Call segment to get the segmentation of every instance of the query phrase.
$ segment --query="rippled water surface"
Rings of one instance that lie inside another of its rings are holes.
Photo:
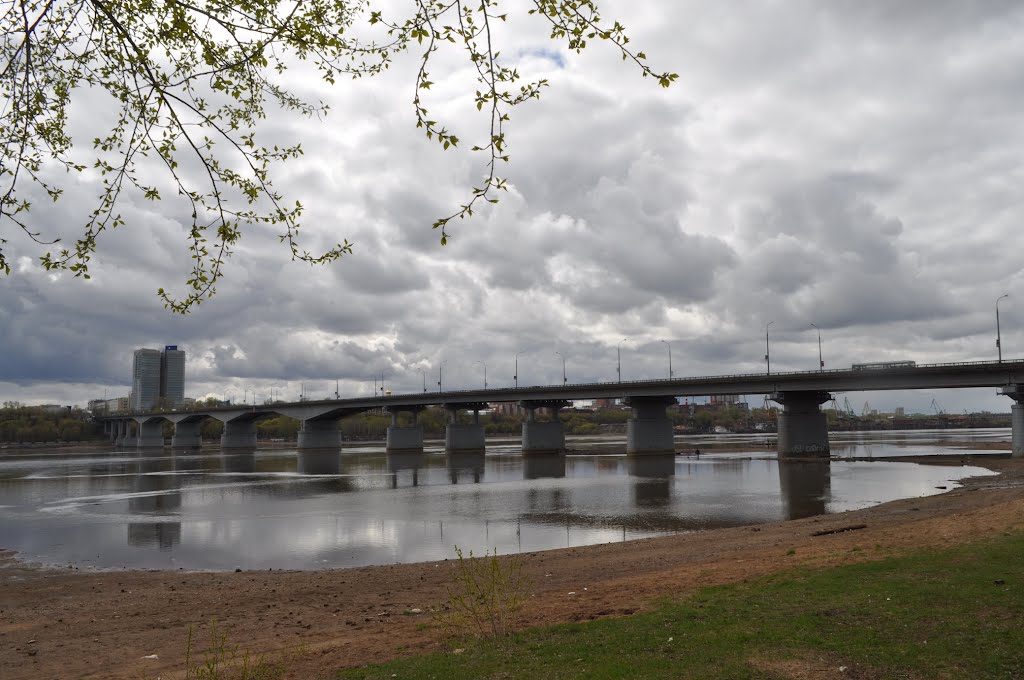
[[[24,560],[102,568],[173,568],[200,569],[317,568],[434,560],[453,557],[455,545],[478,554],[488,549],[506,553],[619,541],[667,533],[756,523],[854,509],[899,498],[939,493],[963,477],[987,473],[982,468],[845,460],[955,452],[948,443],[968,441],[964,453],[993,441],[1009,441],[1010,431],[842,433],[833,435],[833,461],[822,463],[778,463],[763,437],[726,436],[678,438],[677,448],[690,456],[628,458],[620,453],[598,453],[624,449],[624,441],[613,438],[568,438],[568,447],[588,454],[523,459],[514,440],[488,442],[488,454],[449,456],[429,442],[425,454],[388,456],[381,445],[347,446],[342,453],[271,450],[188,453],[6,451],[0,458],[0,548],[16,550]]]

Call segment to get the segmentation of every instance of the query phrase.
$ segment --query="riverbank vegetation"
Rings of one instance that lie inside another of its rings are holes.
[[[1018,677],[1024,666],[1024,569],[1024,533],[1005,533],[995,538],[949,550],[931,550],[867,561],[860,558],[881,547],[854,547],[845,556],[849,564],[833,568],[796,570],[747,583],[703,589],[691,595],[661,603],[648,612],[627,617],[527,630],[502,641],[458,641],[446,652],[400,660],[383,665],[339,671],[337,678],[491,678],[495,677],[598,678],[775,678],[842,677],[891,678],[942,677],[999,678]]]
[[[4,402],[0,412],[0,443],[54,443],[102,440],[106,438],[98,424],[92,422],[88,411],[72,407],[48,406],[27,406],[14,402]],[[677,433],[698,434],[719,432],[772,433],[776,430],[777,408],[753,408],[744,403],[732,404],[682,404],[668,411],[668,415]],[[858,430],[984,427],[1009,427],[1009,414],[976,413],[972,414],[893,417],[882,414],[855,415],[834,409],[824,409],[831,431]],[[624,434],[631,411],[625,407],[611,406],[602,408],[563,408],[558,415],[568,435]],[[383,440],[392,417],[378,409],[341,419],[340,426],[343,437],[350,440]],[[489,436],[519,436],[525,416],[516,410],[504,413],[495,410],[480,414],[480,421]],[[277,414],[257,421],[257,435],[260,440],[295,441],[300,425],[299,420]],[[429,407],[418,414],[416,422],[428,437],[443,437],[449,413],[440,407]],[[209,417],[201,424],[201,437],[207,441],[219,440],[224,424]],[[412,413],[399,413],[398,424],[404,426],[413,425]],[[172,423],[164,424],[164,438],[170,438],[174,431]],[[538,418],[548,419],[542,409]],[[211,404],[200,404],[197,409]]]
[[[7,400],[0,409],[0,442],[6,443],[15,442],[55,442],[75,442],[102,439],[102,432],[90,420],[90,414],[86,411],[72,407],[48,406],[28,406]]]

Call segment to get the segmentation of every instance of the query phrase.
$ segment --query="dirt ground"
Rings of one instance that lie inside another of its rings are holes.
[[[311,572],[279,571],[229,573],[148,571],[90,572],[34,568],[0,552],[0,675],[6,680],[29,678],[181,678],[188,626],[204,641],[211,619],[229,632],[232,640],[253,651],[289,654],[293,678],[330,677],[332,670],[440,648],[443,643],[431,615],[445,603],[454,568],[452,561]],[[871,559],[922,546],[944,546],[977,540],[999,532],[1024,529],[1024,460],[989,456],[969,462],[1001,473],[967,480],[964,487],[940,495],[896,501],[858,511],[755,526],[724,529],[629,542],[524,554],[522,567],[532,583],[523,626],[628,615],[649,606],[656,598],[683,593],[704,585],[736,582],[799,565],[827,565]],[[931,462],[960,463],[966,458],[954,454]],[[816,533],[864,524],[864,528],[822,535]]]

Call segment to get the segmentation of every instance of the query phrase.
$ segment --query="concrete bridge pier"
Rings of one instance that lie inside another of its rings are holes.
[[[778,456],[780,460],[786,458],[824,458],[830,456],[827,419],[820,409],[820,404],[830,401],[833,397],[830,393],[822,391],[787,391],[772,393],[769,398],[783,406],[783,410],[779,412],[777,423],[778,438]]]
[[[311,449],[340,449],[342,445],[342,434],[337,419],[307,419],[301,421],[300,429],[297,435],[297,446],[298,450]]]
[[[423,452],[423,427],[416,422],[422,407],[395,407],[387,409],[391,417],[391,425],[387,428],[386,439],[386,453],[391,454],[414,454]],[[398,413],[404,410],[411,413],[413,417],[413,426],[398,426]]]
[[[446,404],[445,407],[448,412],[449,421],[446,428],[445,445],[446,453],[485,453],[485,435],[483,426],[479,423],[479,411],[487,407],[487,403],[468,403],[466,404]],[[472,410],[472,423],[458,423],[458,413],[462,410]]]
[[[623,402],[633,410],[633,417],[627,421],[627,455],[635,455],[674,454],[675,450],[672,424],[667,415],[666,407],[677,404],[675,397],[627,397]]]
[[[119,420],[114,423],[114,445],[117,447],[125,446],[129,432],[129,425],[127,420]]]
[[[201,445],[201,421],[180,421],[175,424],[175,430],[171,440],[171,447],[177,449],[182,448],[199,448]]]
[[[221,438],[221,449],[235,448],[256,449],[256,425],[255,421],[247,420],[228,420],[223,422],[223,432]]]
[[[525,400],[518,402],[520,406],[527,410],[527,418],[522,425],[522,451],[525,456],[564,453],[565,449],[564,427],[558,416],[560,409],[568,406],[570,402],[563,400]],[[539,407],[549,409],[552,419],[548,422],[536,420],[536,411]]]
[[[163,419],[153,419],[151,420],[137,420],[138,434],[136,444],[138,448],[154,448],[163,447],[164,441],[162,430],[164,421]]]
[[[1012,444],[1012,457],[1024,457],[1024,384],[1010,384],[1003,388],[1002,393],[1014,400],[1011,410]]]

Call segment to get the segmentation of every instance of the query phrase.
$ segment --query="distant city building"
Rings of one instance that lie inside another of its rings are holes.
[[[897,417],[905,417],[905,408],[901,406],[895,408],[894,416]]]
[[[509,416],[520,416],[525,415],[526,411],[515,400],[510,402],[500,402],[492,404],[492,412],[502,415]]]
[[[162,356],[160,350],[142,348],[135,351],[133,355],[131,406],[132,410],[142,410],[155,408],[160,397]]]
[[[130,406],[130,402],[129,397],[119,397],[117,398],[106,400],[107,410],[110,412],[121,412],[129,410]]]
[[[615,408],[618,404],[618,400],[614,398],[604,398],[600,399],[594,399],[594,408],[598,409],[605,408]]]
[[[64,406],[53,404],[47,404],[39,406],[45,413],[54,414],[69,410],[72,408],[69,406]]]
[[[161,357],[160,398],[168,405],[176,406],[182,404],[184,400],[185,362],[185,352],[172,345],[165,347]]]
[[[142,410],[151,409],[159,405],[178,406],[184,401],[185,352],[172,345],[167,345],[163,351],[144,348],[136,350],[133,355],[132,388],[130,396],[130,407],[134,410]]]
[[[710,404],[715,405],[732,405],[740,403],[740,395],[710,395]]]
[[[93,399],[88,402],[88,410],[93,413],[108,413],[121,412],[129,410],[130,401],[129,397],[120,397],[111,399]]]

